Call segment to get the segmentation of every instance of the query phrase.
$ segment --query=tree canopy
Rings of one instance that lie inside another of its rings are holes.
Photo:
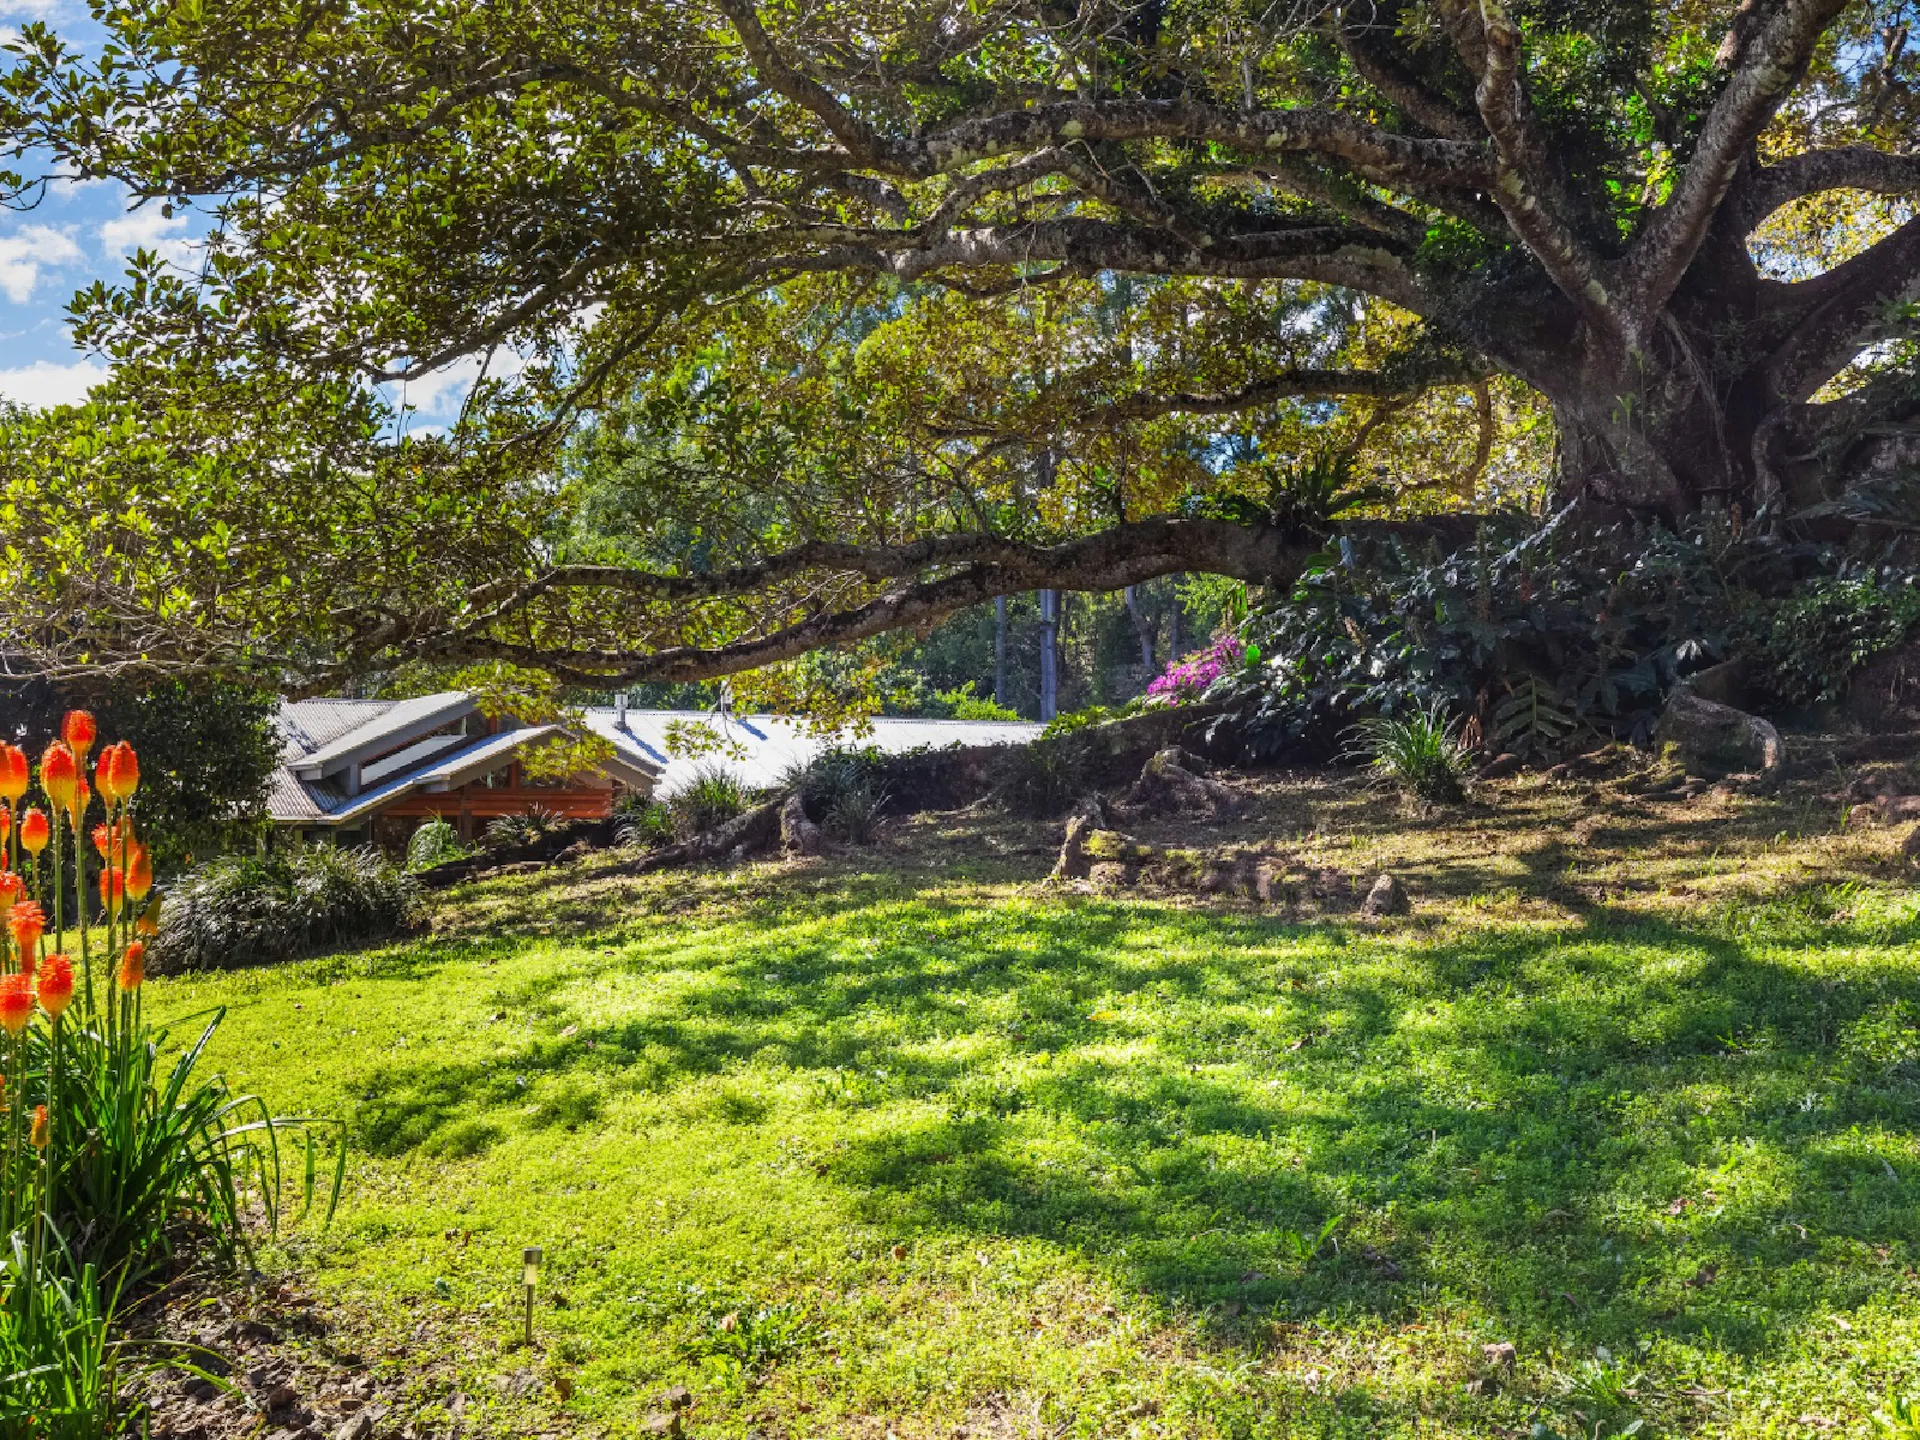
[[[184,276],[145,256],[125,282],[77,298],[77,337],[115,359],[114,379],[86,410],[18,420],[5,433],[5,643],[53,665],[291,669],[310,683],[405,660],[526,664],[581,683],[700,680],[937,619],[993,595],[1037,587],[1111,589],[1180,570],[1283,581],[1343,527],[1423,528],[1533,492],[1615,514],[1844,510],[1863,479],[1897,471],[1919,405],[1910,335],[1920,260],[1913,62],[1904,8],[1829,0],[1336,3],[1315,7],[1166,3],[697,3],[93,0],[108,42],[87,51],[29,25],[0,89],[18,203],[32,203],[48,171],[113,178],[156,205],[205,207],[213,227],[200,271]],[[484,370],[460,424],[442,436],[399,435],[373,389],[476,356]]]

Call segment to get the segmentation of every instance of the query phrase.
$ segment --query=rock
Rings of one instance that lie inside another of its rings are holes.
[[[1410,897],[1404,886],[1390,874],[1382,873],[1375,881],[1362,903],[1361,914],[1369,918],[1404,915],[1411,911]]]
[[[677,1385],[670,1388],[662,1395],[661,1400],[670,1410],[678,1411],[690,1408],[693,1403],[693,1395],[685,1385]]]
[[[797,791],[786,798],[779,809],[779,827],[781,850],[789,856],[817,856],[825,854],[831,848],[827,836],[806,814],[801,795]]]
[[[1069,817],[1063,842],[1051,878],[1057,879],[1084,878],[1089,875],[1091,862],[1086,852],[1087,839],[1094,832],[1105,828],[1107,824],[1105,809],[1097,795],[1089,795],[1081,800]]]
[[[1237,797],[1229,787],[1205,778],[1198,772],[1205,768],[1204,763],[1180,747],[1166,747],[1150,757],[1125,800],[1129,807],[1151,810],[1165,810],[1211,816],[1231,812],[1237,808]]]
[[[1480,780],[1491,780],[1505,778],[1518,772],[1523,764],[1520,757],[1510,752],[1506,752],[1496,756],[1477,773]]]
[[[1766,777],[1778,771],[1784,760],[1784,746],[1777,728],[1762,718],[1700,697],[1683,685],[1673,690],[1656,728],[1656,738],[1673,748],[1686,768],[1721,775],[1738,771],[1759,772]]]
[[[266,1407],[270,1412],[290,1408],[298,1399],[298,1393],[291,1385],[281,1384],[269,1392],[265,1400]]]
[[[1090,866],[1087,876],[1090,885],[1097,890],[1111,890],[1124,888],[1132,883],[1135,877],[1133,870],[1127,865],[1112,861],[1101,861]]]
[[[1905,859],[1909,866],[1920,866],[1920,825],[1916,825],[1903,842],[1902,851]]]
[[[577,862],[592,854],[596,848],[590,840],[582,838],[563,848],[554,858],[555,864],[568,864]]]
[[[363,1411],[345,1418],[333,1431],[331,1440],[368,1440],[373,1430],[373,1421],[371,1415]]]
[[[649,1413],[642,1422],[642,1430],[644,1434],[680,1437],[684,1433],[680,1414],[676,1411]]]
[[[1511,1371],[1515,1367],[1517,1356],[1516,1347],[1510,1342],[1497,1342],[1482,1345],[1483,1357],[1487,1364]]]

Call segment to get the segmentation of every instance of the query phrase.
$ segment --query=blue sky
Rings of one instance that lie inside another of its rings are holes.
[[[74,349],[64,313],[73,294],[96,279],[115,279],[124,273],[126,257],[143,246],[188,269],[195,265],[194,230],[186,217],[163,218],[156,203],[135,209],[120,186],[100,183],[54,185],[35,209],[24,212],[0,209],[0,395],[36,406],[81,400],[87,387],[104,372],[100,360]],[[89,25],[81,0],[0,0],[0,37],[31,20],[40,20],[82,40]],[[450,418],[475,366],[460,366],[410,387],[406,399],[416,407],[413,430]]]

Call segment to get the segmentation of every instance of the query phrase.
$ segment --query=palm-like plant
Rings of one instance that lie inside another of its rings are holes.
[[[1470,752],[1461,740],[1458,723],[1449,718],[1442,703],[1438,701],[1401,715],[1368,717],[1354,726],[1352,753],[1366,762],[1381,779],[1391,782],[1421,802],[1432,805],[1460,803],[1465,797],[1462,782]]]

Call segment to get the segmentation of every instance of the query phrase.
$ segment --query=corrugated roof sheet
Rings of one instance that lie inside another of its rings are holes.
[[[664,798],[684,787],[706,766],[727,768],[748,788],[769,788],[779,783],[787,771],[835,745],[870,746],[894,755],[923,747],[937,749],[957,745],[1023,744],[1037,737],[1044,727],[1036,723],[875,717],[869,735],[848,731],[826,736],[815,735],[804,719],[760,715],[722,716],[700,712],[628,709],[624,735],[617,727],[617,711],[597,707],[586,714],[593,731],[619,743],[632,743],[665,771],[654,793]],[[677,725],[685,731],[703,723],[724,743],[710,754],[695,756],[674,755],[669,730]]]
[[[360,724],[339,731],[317,748],[291,759],[300,766],[322,766],[341,757],[401,735],[410,727],[429,722],[442,715],[451,718],[471,708],[470,697],[460,692],[442,692],[434,694],[389,702],[370,702],[382,708],[367,713]],[[299,712],[312,702],[303,702],[283,709],[294,710],[297,724]]]

